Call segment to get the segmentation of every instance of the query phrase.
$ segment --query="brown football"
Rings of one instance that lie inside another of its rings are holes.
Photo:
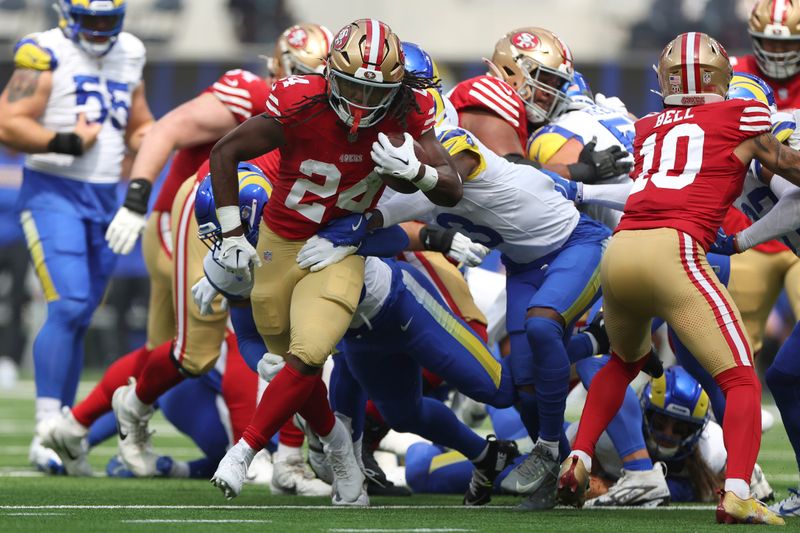
[[[417,187],[408,181],[383,174],[379,174],[383,182],[389,187],[398,192],[409,194],[418,191]],[[415,140],[414,145],[415,154],[418,160],[423,164],[428,163],[428,157],[423,147]],[[403,133],[396,133],[386,133],[386,134],[393,146],[401,146],[405,141]]]

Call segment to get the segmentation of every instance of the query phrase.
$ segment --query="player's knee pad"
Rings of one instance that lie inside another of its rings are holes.
[[[90,301],[85,299],[62,298],[48,303],[48,322],[57,322],[69,329],[76,329],[87,326],[91,320],[94,308]]]
[[[539,316],[534,316],[526,319],[525,324],[525,328],[529,343],[533,346],[539,346],[557,343],[563,344],[564,327],[559,323],[553,319]]]

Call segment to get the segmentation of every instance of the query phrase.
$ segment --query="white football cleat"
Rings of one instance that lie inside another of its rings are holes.
[[[340,419],[336,417],[334,426],[330,434],[320,438],[328,462],[333,472],[332,499],[333,504],[338,505],[365,506],[369,504],[369,499],[366,492],[365,477],[355,457],[351,433]]]
[[[670,501],[670,492],[665,478],[666,468],[662,462],[656,462],[652,470],[644,471],[631,471],[622,469],[622,475],[615,484],[608,488],[608,492],[595,498],[587,500],[584,505],[588,507],[616,507],[629,506],[654,507],[668,505]]]
[[[250,464],[255,456],[256,452],[241,438],[226,454],[220,462],[217,469],[211,479],[211,483],[221,490],[227,499],[231,499],[237,496],[241,493],[242,487],[247,477],[247,472]]]
[[[762,434],[767,432],[774,426],[775,422],[775,418],[773,414],[769,411],[763,408],[761,410],[761,424]]]
[[[294,421],[296,426],[303,430],[306,436],[308,448],[308,461],[313,471],[320,480],[330,485],[333,483],[333,472],[327,461],[323,447],[318,435],[312,431],[304,419],[299,415],[295,415]]]
[[[293,454],[282,460],[273,461],[273,473],[270,486],[272,494],[294,494],[300,496],[331,496],[332,490],[330,485],[317,478],[302,456]]]
[[[756,462],[751,476],[750,487],[750,492],[752,497],[763,502],[766,502],[774,500],[774,491],[773,489],[767,480],[762,468]]]
[[[54,451],[60,459],[67,474],[71,476],[93,476],[92,469],[87,460],[88,452],[88,443],[86,437],[89,429],[76,421],[69,407],[63,406],[61,415],[47,418],[39,423],[36,429],[42,445]]]
[[[136,379],[131,377],[128,385],[117,388],[112,397],[112,406],[117,422],[119,457],[126,467],[138,477],[152,477],[158,475],[157,463],[159,456],[153,449],[151,439],[152,434],[149,430],[148,424],[155,411],[151,406],[143,415],[131,407],[130,396],[135,394]]]
[[[269,485],[273,475],[273,469],[272,458],[270,454],[266,449],[263,449],[257,453],[248,468],[246,480],[247,483],[261,485]]]
[[[63,475],[65,471],[64,467],[57,453],[53,450],[42,445],[39,435],[33,437],[29,450],[28,458],[30,463],[40,471],[50,475]]]
[[[772,505],[769,509],[779,515],[786,517],[800,517],[800,489],[789,488],[789,496],[783,500]]]

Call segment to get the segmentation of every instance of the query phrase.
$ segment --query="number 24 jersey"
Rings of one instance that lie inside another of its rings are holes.
[[[727,210],[741,192],[747,168],[734,153],[735,148],[749,138],[769,132],[771,124],[769,107],[757,101],[735,99],[726,101],[689,107],[674,107],[644,117],[636,122],[636,135],[634,143],[635,161],[632,176],[635,180],[617,231],[670,227],[687,233],[707,249],[713,242]]]
[[[326,99],[302,110],[297,109],[312,97],[326,94],[325,78],[317,75],[289,77],[276,81],[267,100],[267,115],[274,117],[283,125],[285,143],[280,149],[281,162],[268,207],[264,210],[264,220],[271,230],[286,239],[307,239],[328,221],[355,212],[363,212],[375,205],[383,188],[383,182],[374,170],[375,165],[370,156],[371,147],[379,132],[396,133],[406,131],[416,138],[432,128],[436,121],[434,104],[430,94],[424,91],[413,91],[419,111],[412,109],[408,114],[405,128],[390,113],[373,126],[359,129],[356,139],[352,142],[348,138],[348,127],[340,120]]]

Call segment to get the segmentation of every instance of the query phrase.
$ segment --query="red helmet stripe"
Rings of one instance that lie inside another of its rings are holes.
[[[688,94],[688,79],[687,56],[688,34],[684,34],[679,37],[681,37],[681,41],[680,45],[681,49],[681,74],[682,94]]]
[[[700,34],[696,33],[692,33],[694,39],[693,60],[694,68],[695,92],[700,93],[702,92],[701,76],[700,61],[700,43],[701,41]]]
[[[363,61],[362,67],[368,69],[375,70],[379,62],[379,59],[383,57],[383,52],[385,37],[385,28],[382,23],[375,19],[366,19],[366,37]]]
[[[772,17],[773,23],[778,24],[785,24],[790,5],[790,0],[773,0],[772,13]]]

